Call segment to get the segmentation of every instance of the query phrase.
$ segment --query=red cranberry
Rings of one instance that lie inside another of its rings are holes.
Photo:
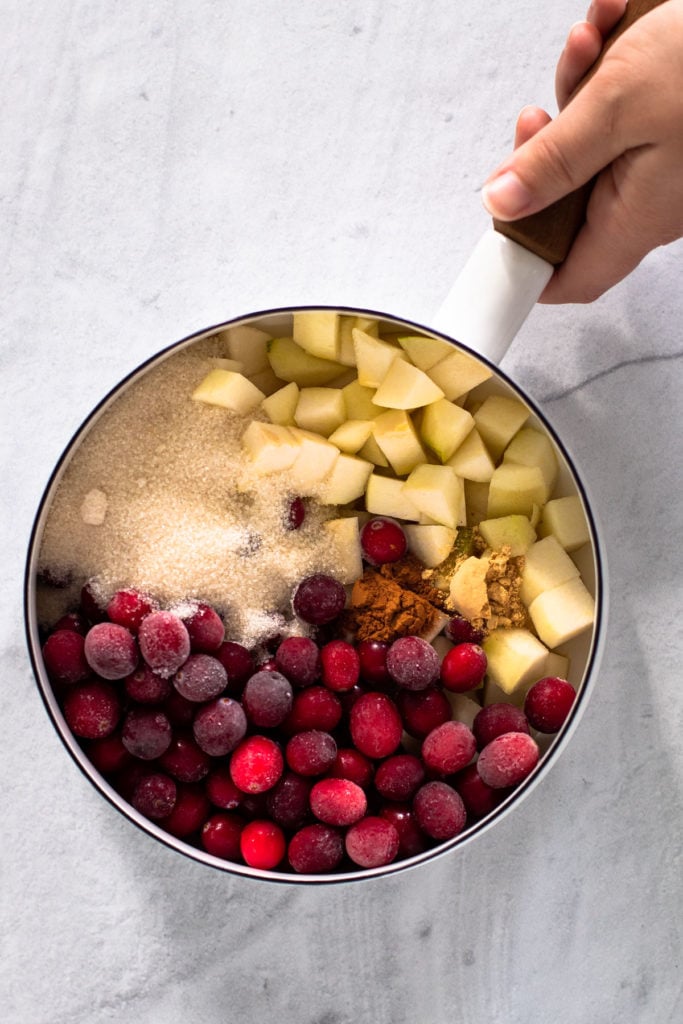
[[[399,848],[399,837],[397,829],[389,820],[378,816],[368,816],[357,822],[348,829],[345,838],[345,848],[350,859],[361,868],[371,868],[383,866],[390,863],[396,858]]]
[[[422,738],[439,725],[451,719],[452,715],[452,710],[448,699],[441,690],[435,687],[430,687],[421,691],[400,690],[397,696],[397,703],[406,731],[413,737]]]
[[[164,678],[169,678],[183,665],[190,653],[190,638],[186,627],[178,616],[168,611],[153,611],[143,619],[138,632],[138,639],[143,659],[156,672]]]
[[[211,767],[209,756],[197,745],[193,738],[182,734],[173,736],[171,743],[165,752],[160,756],[159,761],[160,766],[177,781],[184,783],[197,783],[206,777]]]
[[[246,864],[257,869],[270,870],[276,868],[283,858],[286,850],[286,841],[282,829],[274,823],[266,820],[256,820],[246,824],[240,835],[240,848],[242,856]]]
[[[172,778],[162,773],[156,772],[142,777],[135,787],[131,799],[132,805],[142,814],[149,819],[156,820],[167,817],[172,811],[175,805],[177,793],[176,784]]]
[[[359,656],[361,676],[365,682],[373,686],[384,686],[392,681],[386,665],[388,649],[390,645],[385,641],[367,640],[359,643],[357,650]]]
[[[172,738],[171,726],[165,714],[158,710],[152,709],[134,709],[128,712],[123,724],[122,741],[127,750],[134,756],[142,760],[153,760],[158,758],[169,748]]]
[[[400,743],[403,729],[401,719],[395,704],[386,694],[371,692],[363,694],[355,701],[349,716],[349,725],[353,743],[360,752],[371,758],[386,758],[395,751]]]
[[[461,615],[457,614],[450,619],[444,630],[446,637],[455,644],[468,643],[481,644],[484,638],[483,633],[474,627],[470,621]]]
[[[417,824],[413,812],[409,805],[400,803],[384,803],[380,809],[380,816],[390,822],[396,829],[399,839],[399,856],[404,857],[411,857],[424,851],[427,847],[426,837]]]
[[[200,703],[215,698],[227,688],[227,673],[221,662],[215,657],[208,654],[199,653],[190,654],[173,677],[173,684],[177,691],[188,700]]]
[[[323,646],[320,652],[323,684],[333,691],[344,692],[353,688],[358,682],[360,675],[360,658],[358,653],[352,645],[340,639],[331,641]]]
[[[246,681],[255,671],[254,659],[250,651],[242,645],[233,641],[225,641],[216,652],[216,656],[226,670],[228,681],[228,687],[231,693],[239,693]]]
[[[280,643],[276,652],[275,659],[279,671],[297,687],[305,687],[313,684],[320,676],[320,652],[314,641],[307,637],[289,637]]]
[[[337,746],[335,740],[329,733],[319,730],[309,730],[295,734],[288,742],[285,751],[287,763],[292,771],[307,777],[321,775],[330,769],[337,755]]]
[[[171,692],[162,704],[162,709],[169,719],[174,728],[184,728],[190,726],[192,722],[197,709],[197,704],[188,700],[184,697],[176,690],[172,688]]]
[[[314,816],[328,825],[339,826],[348,826],[361,819],[367,811],[367,798],[362,788],[350,780],[335,778],[326,778],[315,783],[310,792],[310,806]]]
[[[450,775],[465,767],[471,760],[476,751],[476,743],[473,733],[464,723],[457,721],[447,721],[431,731],[423,741],[421,753],[425,766],[432,771],[440,775]]]
[[[314,625],[324,625],[331,622],[340,615],[346,605],[346,592],[342,584],[334,578],[321,573],[317,573],[303,579],[295,590],[293,597],[293,608],[296,615],[305,622]]]
[[[555,677],[545,677],[534,684],[527,693],[524,705],[524,710],[531,726],[543,734],[550,734],[558,732],[566,720],[573,705],[576,695],[574,688],[570,683],[563,679]]]
[[[83,636],[76,631],[65,629],[58,629],[48,637],[42,649],[43,658],[47,672],[53,682],[71,684],[79,682],[87,678],[90,674],[90,668],[84,653],[85,642]]]
[[[420,637],[408,636],[394,641],[389,649],[387,656],[387,668],[390,675],[397,685],[412,691],[422,690],[434,684],[439,679],[440,663],[439,656],[432,645]]]
[[[282,775],[284,764],[283,755],[278,745],[270,738],[258,735],[254,735],[243,740],[232,753],[230,763],[231,778],[237,787],[245,793],[254,794],[265,792],[273,787]]]
[[[131,762],[132,756],[124,747],[119,733],[115,732],[107,736],[88,742],[86,751],[90,760],[94,766],[101,774],[106,775],[118,772]]]
[[[408,754],[397,754],[382,762],[377,768],[374,779],[374,784],[378,793],[385,799],[399,802],[409,800],[425,779],[425,769],[423,763],[418,757]]]
[[[329,777],[348,779],[365,789],[370,785],[373,775],[373,764],[364,754],[352,747],[338,749],[336,758],[329,772]]]
[[[472,728],[480,750],[496,737],[508,732],[518,732],[529,733],[529,726],[525,714],[517,706],[504,702],[498,702],[486,706],[475,715]]]
[[[283,725],[284,731],[289,735],[306,730],[315,729],[329,732],[338,725],[342,717],[342,704],[338,697],[323,686],[312,686],[295,694],[291,711]]]
[[[297,530],[302,526],[305,519],[306,511],[305,505],[303,501],[300,497],[295,497],[289,503],[286,512],[284,521],[285,529],[290,531]]]
[[[210,805],[202,789],[197,786],[188,786],[178,785],[177,790],[176,803],[169,816],[158,822],[164,829],[178,838],[186,838],[199,831],[211,812]]]
[[[496,737],[481,751],[477,763],[478,772],[485,783],[495,789],[513,787],[529,775],[539,761],[539,748],[530,735],[518,732],[510,732]]]
[[[203,847],[209,854],[224,859],[237,862],[241,860],[241,834],[245,826],[244,819],[237,814],[215,813],[205,821],[200,833],[200,840]]]
[[[220,649],[224,641],[225,631],[224,623],[219,615],[210,605],[199,602],[193,606],[189,614],[181,616],[190,637],[191,651],[196,652],[209,653],[214,654]]]
[[[292,709],[293,701],[292,687],[288,679],[279,672],[261,670],[252,675],[247,682],[242,696],[242,700],[246,716],[252,724],[260,728],[272,728],[282,724]]]
[[[211,757],[222,757],[233,751],[244,737],[247,731],[247,719],[242,705],[229,697],[221,697],[199,708],[193,722],[193,735],[198,746]]]
[[[207,776],[205,782],[206,793],[212,804],[224,810],[234,810],[241,805],[244,795],[234,784],[230,775],[229,766],[221,765],[212,770]]]
[[[63,704],[63,713],[69,727],[76,736],[85,739],[96,739],[109,736],[117,726],[121,709],[118,694],[108,682],[95,680],[72,686],[67,692]]]
[[[441,665],[441,681],[444,687],[450,691],[460,693],[474,689],[482,683],[487,667],[487,660],[485,652],[478,644],[463,643],[450,649],[446,654]]]
[[[106,609],[108,618],[113,622],[126,628],[132,633],[136,634],[144,617],[157,607],[151,598],[133,589],[124,589],[116,592],[110,600]]]
[[[396,520],[380,517],[376,517],[369,520],[362,528],[360,534],[360,542],[364,559],[372,565],[378,565],[395,562],[405,556],[407,549],[407,538],[402,528]]]
[[[302,828],[292,836],[288,849],[288,859],[294,871],[303,874],[318,874],[334,871],[342,861],[344,853],[343,838],[337,830],[321,823],[315,823]]]
[[[56,622],[53,628],[53,633],[62,630],[66,630],[79,633],[83,636],[87,633],[89,626],[84,616],[79,611],[74,611],[65,614]]]
[[[466,821],[466,809],[462,799],[455,789],[441,781],[429,781],[417,791],[413,800],[413,809],[417,823],[421,830],[433,839],[444,841],[454,837],[464,828]]]
[[[170,681],[161,677],[152,671],[149,666],[143,665],[125,679],[124,684],[126,693],[130,699],[138,703],[149,704],[155,704],[167,699],[172,689]]]
[[[119,680],[129,675],[136,669],[138,662],[138,649],[134,638],[128,629],[114,623],[103,622],[92,626],[86,635],[84,642],[84,655],[91,668],[102,678],[109,680]]]
[[[266,805],[267,811],[272,820],[284,828],[290,829],[302,826],[310,816],[309,796],[311,789],[311,781],[291,771],[286,771],[274,788],[267,793]]]
[[[469,816],[474,819],[479,819],[490,813],[500,803],[501,792],[487,785],[481,778],[478,772],[476,764],[471,764],[464,768],[453,780],[453,785],[462,798]]]
[[[98,623],[106,620],[106,603],[94,581],[88,581],[82,588],[80,596],[80,603],[81,609],[87,620],[91,623]]]

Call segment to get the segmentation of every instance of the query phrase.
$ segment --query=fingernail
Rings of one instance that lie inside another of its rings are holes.
[[[483,186],[482,193],[482,199],[486,208],[491,215],[505,219],[512,219],[522,215],[531,202],[531,194],[514,171],[507,171]]]

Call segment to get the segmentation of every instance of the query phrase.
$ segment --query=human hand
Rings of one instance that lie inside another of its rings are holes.
[[[554,120],[537,106],[522,110],[516,127],[514,152],[495,170],[484,186],[483,197],[487,210],[500,220],[514,220],[538,211],[598,175],[586,211],[586,219],[565,261],[555,272],[539,301],[552,303],[591,302],[629,274],[650,250],[683,237],[683,0],[668,0],[641,18],[609,47],[597,72],[571,100],[572,93],[600,54],[605,37],[624,12],[626,0],[594,0],[585,21],[573,26],[557,66],[555,86],[560,113]]]

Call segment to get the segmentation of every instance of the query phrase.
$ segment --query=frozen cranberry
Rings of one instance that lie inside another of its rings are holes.
[[[85,583],[81,590],[80,597],[80,603],[81,609],[87,620],[91,623],[98,623],[106,620],[106,603],[95,582],[91,580]]]
[[[360,534],[360,540],[363,558],[372,565],[378,565],[399,561],[407,552],[407,538],[399,523],[392,519],[381,517],[376,517],[369,520],[362,528]]]
[[[89,626],[83,614],[77,611],[65,613],[56,623],[53,628],[53,632],[57,632],[61,630],[66,630],[79,633],[83,636],[87,633]]]
[[[188,700],[184,697],[176,690],[172,688],[171,692],[167,698],[163,702],[162,709],[169,719],[174,728],[183,728],[189,726],[192,722],[197,709],[197,704]]]
[[[423,741],[421,752],[425,766],[432,771],[440,775],[450,775],[465,767],[471,760],[476,751],[476,743],[473,733],[464,723],[457,721],[448,721],[433,729]]]
[[[179,838],[186,838],[199,831],[211,812],[210,804],[203,791],[200,787],[178,785],[175,806],[168,817],[159,820],[159,824],[168,832]]]
[[[364,789],[370,785],[373,775],[373,764],[364,754],[352,747],[338,748],[336,759],[328,773],[330,777],[348,779],[356,783]]]
[[[413,800],[413,809],[417,823],[421,830],[433,839],[443,841],[452,838],[464,828],[466,821],[466,809],[461,796],[447,783],[440,781],[431,781],[424,784],[417,792]]]
[[[173,677],[173,684],[177,691],[188,700],[196,702],[203,702],[215,698],[227,688],[227,673],[221,662],[214,656],[202,653],[190,654]]]
[[[409,800],[425,779],[425,769],[423,763],[418,757],[408,754],[398,754],[390,757],[379,765],[375,773],[374,784],[378,793],[385,799],[399,802]]]
[[[132,805],[142,814],[146,817],[155,820],[167,817],[172,811],[175,805],[177,793],[177,789],[175,781],[167,775],[159,772],[155,772],[142,777],[135,787],[131,799]]]
[[[135,670],[131,675],[127,676],[124,682],[125,691],[129,698],[137,703],[150,704],[155,704],[167,699],[172,689],[170,681],[161,677],[152,671],[149,666],[143,665]]]
[[[345,838],[345,848],[350,859],[357,865],[363,868],[372,868],[386,865],[390,863],[396,858],[399,848],[399,837],[397,829],[389,820],[379,816],[368,816],[357,822],[348,829]]]
[[[123,724],[122,741],[127,750],[134,756],[142,760],[153,760],[159,758],[170,746],[172,739],[172,732],[170,722],[164,713],[155,709],[133,709],[127,714]]]
[[[254,735],[243,740],[232,753],[230,763],[231,778],[237,787],[245,793],[254,794],[265,792],[275,785],[283,773],[284,763],[282,752],[273,739],[259,735]]]
[[[479,775],[476,764],[471,764],[458,773],[452,781],[455,788],[462,798],[469,816],[474,819],[480,819],[492,811],[500,803],[501,793],[486,784]]]
[[[441,681],[444,687],[450,691],[459,693],[471,690],[480,685],[484,678],[487,667],[487,660],[485,652],[479,645],[468,643],[462,643],[450,649],[445,655],[441,665]]]
[[[289,637],[280,643],[276,652],[275,659],[279,671],[297,687],[305,687],[313,684],[320,676],[321,665],[319,649],[313,640],[307,637]]]
[[[52,633],[48,638],[42,648],[43,659],[49,676],[55,682],[70,684],[79,682],[87,678],[90,674],[90,667],[86,659],[84,651],[85,642],[83,636],[74,630],[61,629]]]
[[[327,824],[335,826],[348,826],[361,819],[367,811],[367,798],[362,788],[350,780],[337,778],[326,778],[315,783],[310,792],[310,806],[315,817]]]
[[[269,815],[277,824],[288,829],[297,828],[303,825],[310,816],[309,796],[312,784],[310,780],[290,771],[286,771],[274,788],[267,792],[266,808]]]
[[[245,826],[244,819],[237,814],[215,813],[203,824],[200,834],[200,840],[203,847],[209,854],[224,859],[237,862],[241,860],[241,849],[240,842],[242,830]]]
[[[444,629],[444,633],[449,640],[457,645],[465,643],[481,644],[484,638],[483,633],[474,627],[470,621],[457,613],[450,620]]]
[[[232,641],[225,641],[216,652],[216,656],[227,671],[228,687],[231,693],[240,693],[243,685],[255,670],[254,658],[249,650],[239,643]]]
[[[210,605],[200,602],[193,605],[189,614],[182,614],[181,617],[188,631],[192,652],[216,653],[224,642],[225,628],[221,617]]]
[[[292,836],[288,849],[288,859],[294,871],[303,874],[318,874],[334,871],[342,861],[344,853],[344,845],[342,836],[337,830],[321,823],[315,823],[302,828]]]
[[[244,737],[247,731],[247,719],[242,705],[237,701],[229,697],[221,697],[202,706],[198,711],[193,722],[193,735],[198,746],[211,757],[222,757],[233,751]]]
[[[287,763],[291,770],[306,777],[321,775],[330,769],[336,759],[337,747],[335,740],[329,733],[319,730],[308,730],[296,734],[288,741],[285,751]]]
[[[240,848],[241,854],[246,864],[257,869],[270,870],[274,869],[282,860],[286,851],[286,841],[282,829],[274,823],[266,820],[256,820],[246,824],[240,835]]]
[[[400,743],[403,731],[401,719],[395,703],[385,694],[373,692],[361,694],[350,710],[349,725],[353,743],[360,752],[371,758],[386,758],[395,751]]]
[[[135,758],[129,754],[129,761],[115,775],[112,781],[119,793],[130,803],[134,790],[138,784],[149,772],[150,765]]]
[[[165,752],[160,756],[159,761],[160,766],[177,781],[184,783],[193,783],[201,781],[208,773],[210,769],[210,761],[208,756],[196,743],[191,737],[181,734],[173,736],[171,743]]]
[[[524,704],[524,710],[531,726],[543,734],[550,734],[558,732],[566,720],[573,705],[576,693],[572,685],[565,680],[557,677],[545,677],[534,684],[527,693]]]
[[[390,822],[396,829],[399,839],[399,856],[404,857],[411,857],[424,851],[427,847],[427,842],[424,834],[418,826],[410,806],[398,803],[385,803],[380,809],[380,816]]]
[[[352,645],[340,639],[331,641],[323,646],[320,652],[323,684],[333,691],[344,692],[353,688],[358,682],[360,675],[360,658],[358,653]]]
[[[84,739],[95,739],[105,737],[111,734],[117,726],[121,710],[119,698],[115,689],[107,682],[95,680],[75,685],[69,688],[64,699],[63,712],[68,726],[75,735]]]
[[[178,616],[168,611],[153,611],[143,619],[138,632],[138,639],[143,659],[156,672],[164,678],[169,678],[183,665],[190,653],[190,638],[186,627]]]
[[[452,715],[452,710],[448,699],[441,690],[435,687],[430,687],[421,691],[400,690],[397,696],[397,703],[406,731],[413,737],[422,738],[439,725],[451,719]]]
[[[401,637],[392,643],[387,654],[387,668],[391,677],[398,686],[413,691],[423,690],[435,683],[439,679],[440,663],[439,657],[433,646],[424,639],[414,636]]]
[[[307,577],[300,582],[293,595],[293,608],[296,615],[305,622],[314,625],[324,625],[331,622],[340,615],[346,605],[346,592],[342,584],[334,578],[321,573],[317,573]]]
[[[480,750],[496,737],[507,732],[520,732],[529,733],[529,727],[527,719],[523,711],[514,705],[504,702],[496,702],[485,707],[476,714],[473,722],[472,729],[477,741],[477,745]]]
[[[242,697],[243,706],[247,717],[252,724],[260,728],[272,728],[278,726],[286,719],[292,708],[293,700],[292,686],[286,677],[279,672],[261,670],[252,675],[247,682]]]
[[[119,732],[114,732],[107,736],[89,742],[86,749],[89,758],[96,769],[101,773],[105,775],[119,771],[132,761],[132,756],[124,747]]]
[[[139,657],[136,642],[129,630],[114,623],[103,622],[92,626],[86,635],[84,641],[84,656],[94,672],[102,678],[109,680],[123,679],[136,669]]]
[[[283,730],[289,735],[306,730],[315,729],[326,731],[331,731],[338,725],[342,717],[342,704],[338,697],[323,686],[312,686],[295,693],[291,712],[283,724]]]
[[[132,633],[136,634],[144,617],[156,608],[155,602],[148,596],[133,589],[124,589],[116,592],[110,600],[107,606],[107,616],[113,622],[126,628]]]
[[[258,671],[278,671],[278,665],[274,657],[266,657],[263,661],[259,660],[257,665]]]
[[[284,520],[285,529],[290,530],[298,530],[303,524],[306,513],[306,509],[303,500],[299,497],[294,497],[288,504],[285,515]]]
[[[477,769],[483,781],[494,789],[508,788],[516,785],[529,775],[539,761],[539,748],[531,736],[520,732],[510,732],[496,737],[481,751],[477,763]]]
[[[373,686],[383,686],[392,681],[386,665],[389,643],[382,641],[366,640],[360,642],[357,648],[360,664],[361,675],[364,681]]]
[[[215,768],[206,776],[205,785],[205,791],[212,804],[224,810],[236,810],[241,804],[245,795],[233,784],[228,765],[220,765]]]

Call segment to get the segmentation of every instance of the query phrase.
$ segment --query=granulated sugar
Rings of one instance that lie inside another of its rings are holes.
[[[122,586],[145,590],[165,606],[195,598],[212,604],[225,617],[228,636],[250,646],[287,625],[292,590],[302,577],[317,571],[333,573],[340,556],[322,522],[338,515],[338,510],[311,502],[302,528],[288,531],[284,526],[291,496],[282,478],[255,478],[239,442],[248,420],[226,410],[191,400],[191,393],[211,367],[210,357],[223,354],[214,338],[170,356],[131,385],[99,419],[77,449],[64,474],[48,517],[41,550],[40,569],[45,578],[71,583],[66,587],[40,586],[41,619],[48,621],[77,602],[81,584],[90,579],[104,600]]]

